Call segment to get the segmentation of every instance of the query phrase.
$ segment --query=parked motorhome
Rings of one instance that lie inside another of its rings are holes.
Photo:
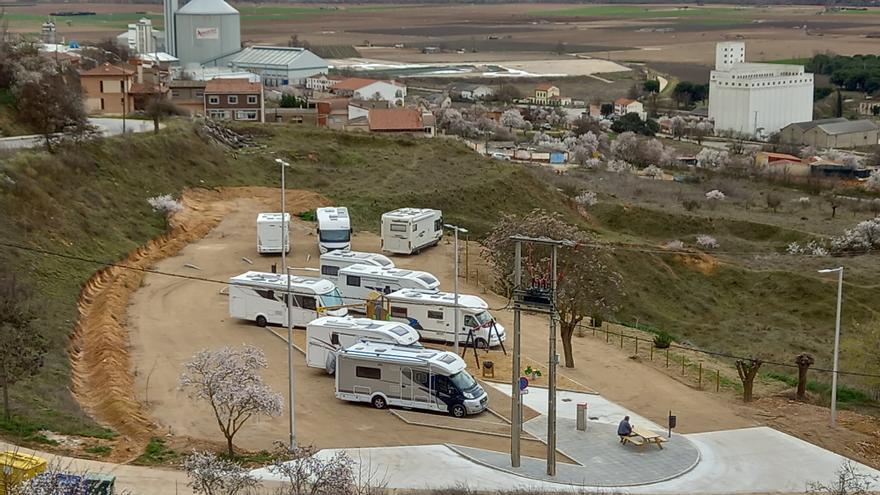
[[[285,213],[282,221],[282,213],[259,213],[257,217],[257,249],[258,253],[263,254],[273,253],[290,252],[290,236],[289,232],[290,218],[290,213]]]
[[[339,270],[346,267],[356,264],[369,265],[380,267],[393,268],[394,264],[389,258],[381,254],[364,252],[334,250],[320,255],[320,272],[322,277],[337,283]]]
[[[421,347],[418,340],[418,333],[406,324],[397,322],[381,321],[366,318],[334,317],[329,316],[316,319],[307,325],[306,361],[308,366],[325,369],[331,374],[335,372],[335,357],[338,350],[349,347],[361,341],[379,342],[399,346],[416,346]]]
[[[421,340],[435,340],[450,343],[455,341],[454,320],[455,297],[453,293],[410,289],[405,289],[386,295],[390,320],[408,323],[418,332]],[[504,327],[494,319],[488,310],[488,305],[481,297],[459,293],[458,303],[459,321],[460,326],[458,334],[459,343],[467,343],[469,330],[473,330],[473,345],[482,348],[497,346],[507,339]]]
[[[337,278],[337,287],[344,301],[350,304],[366,300],[372,293],[388,294],[403,289],[419,289],[427,291],[436,291],[439,287],[439,280],[433,275],[427,272],[397,268],[385,268],[368,265],[355,264],[339,270]]]
[[[381,247],[383,251],[400,254],[408,254],[417,253],[422,249],[437,244],[443,236],[443,227],[442,214],[441,210],[411,208],[402,208],[391,212],[383,213],[381,220]]]
[[[334,250],[341,250],[346,251],[350,250],[351,232],[352,232],[347,208],[343,207],[324,207],[316,209],[317,229],[320,253],[324,253]]]
[[[286,300],[285,295],[288,289],[287,275],[249,271],[229,279],[229,312],[231,317],[254,321],[259,327],[269,324],[286,325]],[[289,288],[292,294],[291,307],[291,319],[294,326],[303,327],[318,317],[320,308],[335,307],[343,304],[338,291],[332,282],[318,278],[294,276],[290,276]],[[329,316],[345,316],[348,311],[344,308],[323,311]]]
[[[384,343],[362,342],[337,352],[336,365],[336,397],[343,400],[370,403],[378,409],[394,406],[443,412],[459,417],[484,411],[488,406],[488,396],[473,377],[466,371],[464,360],[455,353],[431,349],[393,346]]]

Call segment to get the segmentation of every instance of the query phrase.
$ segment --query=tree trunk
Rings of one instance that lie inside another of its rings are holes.
[[[795,362],[798,367],[798,382],[797,386],[796,399],[802,401],[806,399],[805,391],[807,382],[807,374],[809,367],[814,363],[814,359],[811,355],[804,353],[796,357]]]
[[[572,342],[573,332],[574,334],[575,325],[571,323],[563,321],[560,321],[561,334],[564,353],[565,365],[566,368],[573,368],[575,367],[573,355]]]
[[[234,451],[233,440],[232,442],[233,437],[231,436],[227,436],[227,450],[230,460],[234,459]]]
[[[6,380],[5,375],[0,374],[0,385],[3,389],[3,396],[4,416],[7,421],[10,420],[9,393],[8,395],[8,384]]]
[[[153,119],[154,127],[154,134],[158,134],[159,130],[159,126],[160,120],[158,115],[155,115]]]
[[[753,386],[754,380],[760,367],[764,362],[759,359],[753,358],[748,361],[738,360],[736,362],[736,368],[743,385],[743,402],[751,402],[753,398]]]

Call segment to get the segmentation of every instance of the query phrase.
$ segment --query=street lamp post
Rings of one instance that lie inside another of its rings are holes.
[[[458,288],[459,268],[459,248],[458,244],[459,232],[466,234],[469,230],[450,224],[444,224],[445,227],[454,231],[454,310],[454,350],[457,355],[459,352],[459,329],[460,325],[459,316],[459,292]]]
[[[276,158],[276,163],[280,164],[281,172],[281,215],[282,219],[281,223],[282,265],[287,278],[286,307],[287,317],[286,317],[288,340],[288,351],[289,409],[289,449],[292,453],[296,446],[295,437],[295,418],[294,409],[295,401],[293,341],[292,320],[291,316],[292,306],[290,269],[287,264],[286,255],[288,248],[288,224],[286,210],[286,182],[285,169],[291,165],[280,158]]]
[[[838,273],[838,285],[836,314],[835,333],[833,357],[832,387],[831,392],[831,426],[835,426],[837,419],[837,382],[838,374],[839,352],[840,327],[841,321],[843,276],[844,268],[842,267],[831,269],[827,269],[819,270],[819,273]]]

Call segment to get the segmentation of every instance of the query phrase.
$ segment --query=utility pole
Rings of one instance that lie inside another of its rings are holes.
[[[460,327],[459,304],[459,292],[458,288],[459,268],[459,246],[458,244],[459,232],[468,233],[468,230],[451,224],[444,224],[445,227],[454,231],[454,311],[454,351],[457,355],[459,352],[459,333]]]
[[[295,401],[293,336],[291,312],[292,314],[291,280],[290,269],[286,260],[286,255],[288,248],[288,223],[286,209],[286,182],[285,169],[290,165],[278,157],[275,161],[281,166],[281,223],[282,233],[281,237],[282,251],[282,265],[287,277],[286,307],[287,313],[286,317],[288,340],[288,361],[289,399],[288,403],[289,415],[289,452],[294,451],[296,447],[295,434],[295,415],[294,411]]]
[[[520,443],[522,418],[520,405],[521,401],[521,394],[519,383],[521,368],[520,342],[521,310],[519,304],[515,302],[514,307],[513,342],[512,373],[511,384],[512,388],[511,415],[511,467],[520,467]],[[519,290],[522,283],[521,260],[521,241],[517,240],[515,244],[514,291]]]
[[[838,287],[837,296],[836,315],[835,334],[833,356],[832,388],[831,392],[831,427],[836,426],[837,420],[837,382],[838,374],[839,352],[840,326],[841,319],[843,276],[844,269],[842,266],[834,269],[827,269],[819,270],[819,273],[838,273]]]
[[[556,352],[556,310],[555,306],[556,291],[557,245],[553,244],[551,248],[551,263],[550,284],[551,302],[549,327],[548,378],[548,419],[547,442],[547,474],[554,477],[556,473],[556,419],[557,415],[556,386],[556,379],[558,356]]]

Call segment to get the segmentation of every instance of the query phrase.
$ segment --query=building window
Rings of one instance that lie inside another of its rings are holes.
[[[177,90],[172,90],[172,97],[180,97],[180,92]]]
[[[208,113],[208,117],[214,119],[227,119],[229,118],[229,114],[227,111],[221,110],[209,110]]]
[[[219,96],[209,96],[208,98],[208,102],[209,104],[218,105],[220,102],[220,100]]]
[[[103,81],[99,81],[100,88],[100,92],[103,93],[104,93],[104,83]]]
[[[104,98],[101,98],[100,101],[100,109],[103,110],[105,109],[105,102]]]
[[[440,311],[428,310],[427,315],[429,319],[442,320],[443,318],[443,311]]]
[[[249,120],[253,121],[258,119],[258,113],[255,109],[251,111],[236,111],[236,120]]]
[[[250,104],[257,104],[258,102],[258,97],[255,95],[248,95],[247,98],[247,103]]]
[[[369,367],[356,366],[356,376],[360,378],[364,378],[377,380],[381,380],[381,369],[377,368]]]
[[[321,271],[322,275],[335,276],[337,276],[339,271],[339,267],[337,266],[328,265],[325,265],[321,266]]]
[[[229,104],[237,104],[238,102],[238,96],[236,95],[229,95],[227,98],[228,105]]]
[[[349,286],[359,287],[361,284],[361,278],[358,276],[352,276],[350,275],[346,277],[346,284]]]
[[[195,97],[200,98],[204,96],[204,91],[202,90],[196,90],[195,93]]]
[[[392,317],[403,318],[407,318],[408,313],[406,308],[404,307],[399,307],[391,306],[390,310],[391,314]]]

